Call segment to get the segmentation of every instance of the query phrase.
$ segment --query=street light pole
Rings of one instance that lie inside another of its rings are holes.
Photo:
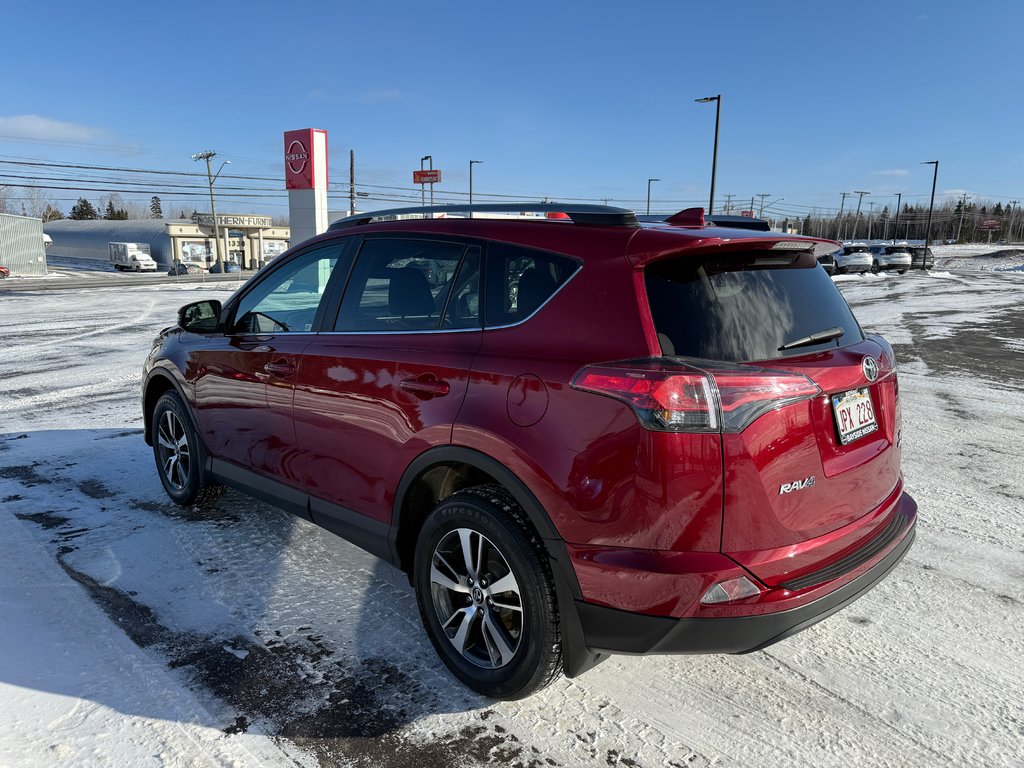
[[[716,104],[716,116],[712,171],[708,215],[713,215],[715,189],[717,170],[717,159],[719,138],[720,118],[721,94],[711,97],[707,97],[694,100],[698,103],[708,103],[714,101]]]
[[[425,192],[425,185],[421,184],[421,205],[425,207],[426,203]],[[432,158],[429,154],[425,156],[421,157],[420,164],[421,162],[421,173],[424,169],[424,161],[430,160],[432,166]]]
[[[927,259],[927,255],[930,242],[930,233],[933,211],[939,161],[925,161],[920,164],[932,164],[934,167],[933,180],[928,217],[926,227],[925,250],[925,255],[921,263],[921,269],[924,270]]]
[[[894,223],[894,233],[892,241],[894,245],[896,240],[898,236],[898,227],[901,204],[902,193],[897,193],[897,202],[896,213]]]
[[[660,179],[656,178],[649,178],[647,182],[647,206],[646,211],[647,215],[651,215],[650,214],[651,186],[652,182],[660,182]]]
[[[219,269],[222,274],[224,273],[224,260],[220,250],[220,240],[218,220],[215,207],[214,190],[214,183],[219,176],[225,165],[230,164],[230,159],[223,162],[215,175],[212,174],[210,160],[218,154],[214,151],[206,151],[200,153],[192,154],[193,161],[205,160],[207,169],[211,207],[211,212],[213,220],[215,233],[214,248],[214,254]]]
[[[482,164],[483,161],[473,160],[469,160],[469,205],[472,206],[473,202],[473,166],[476,164]],[[473,212],[469,211],[469,217],[473,219]]]

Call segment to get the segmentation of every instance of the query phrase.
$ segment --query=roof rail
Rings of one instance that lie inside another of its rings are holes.
[[[574,224],[598,226],[633,227],[639,226],[635,213],[628,209],[602,205],[547,203],[488,203],[470,205],[460,204],[410,207],[379,210],[342,218],[329,225],[328,231],[362,225],[381,220],[388,220],[407,215],[459,214],[486,213],[526,213],[563,214]]]

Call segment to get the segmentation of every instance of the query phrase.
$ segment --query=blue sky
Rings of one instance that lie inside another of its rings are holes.
[[[643,208],[648,176],[663,180],[653,186],[654,209],[682,207],[707,200],[715,105],[693,103],[696,97],[724,94],[716,199],[768,193],[784,213],[838,207],[841,191],[868,190],[875,205],[893,204],[896,191],[912,202],[927,201],[932,171],[920,161],[940,159],[939,193],[1024,200],[1020,36],[1024,25],[1024,2],[700,3],[680,2],[420,3],[406,2],[277,4],[209,1],[205,3],[16,3],[4,8],[4,64],[0,90],[0,161],[24,158],[125,167],[194,171],[190,153],[212,148],[233,161],[226,173],[282,179],[282,131],[313,126],[329,130],[332,182],[348,183],[348,149],[355,149],[359,184],[411,188],[411,172],[426,153],[445,174],[436,196],[467,191],[469,159],[484,161],[474,172],[475,193],[601,200]],[[286,196],[229,202],[234,209],[285,213]]]

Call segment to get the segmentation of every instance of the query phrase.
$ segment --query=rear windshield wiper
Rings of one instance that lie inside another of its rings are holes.
[[[834,340],[844,335],[845,331],[842,327],[835,326],[809,335],[784,344],[778,348],[779,352],[791,349],[815,344],[828,341]]]

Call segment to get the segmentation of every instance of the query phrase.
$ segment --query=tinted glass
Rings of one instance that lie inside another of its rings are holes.
[[[797,355],[860,341],[863,335],[848,306],[833,282],[810,255],[802,255],[787,265],[788,256],[776,260],[779,265],[770,265],[770,259],[755,256],[708,260],[685,257],[658,263],[648,267],[645,274],[648,296],[655,325],[665,354],[738,362],[761,360]],[[845,332],[838,340],[781,351],[779,347],[803,337],[838,326]]]
[[[577,262],[566,257],[542,251],[499,243],[493,243],[488,246],[487,261],[487,274],[486,325],[491,326],[509,325],[525,319],[531,315],[559,289],[580,266]]]
[[[332,272],[348,244],[337,244],[306,253],[270,273],[242,298],[236,310],[231,333],[253,333],[266,334],[308,332],[312,330],[316,314]]]
[[[405,331],[438,329],[451,287],[466,247],[461,243],[409,239],[379,238],[366,240],[360,251],[343,299],[335,330],[342,331]]]
[[[479,328],[481,324],[480,278],[481,268],[481,249],[477,246],[469,246],[466,251],[463,261],[453,282],[452,290],[441,326],[442,329],[456,329]]]

